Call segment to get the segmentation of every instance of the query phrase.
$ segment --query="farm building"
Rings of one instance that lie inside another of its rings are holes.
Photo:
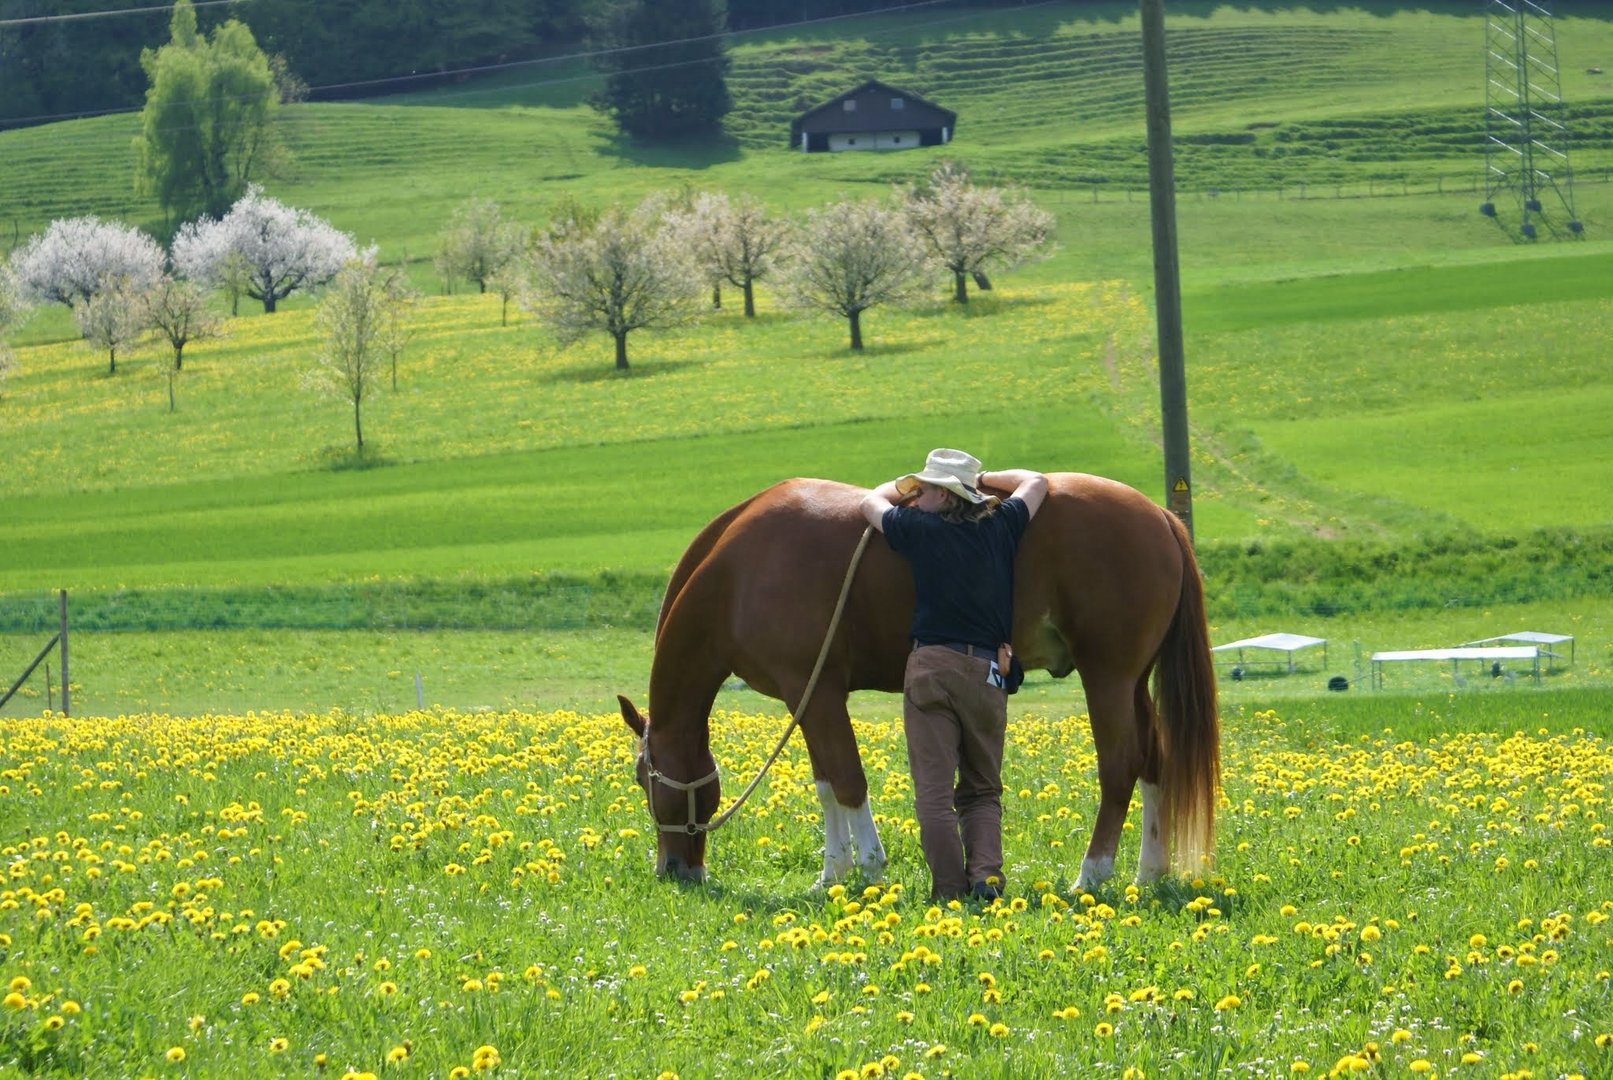
[[[804,152],[901,149],[950,143],[956,127],[956,113],[875,80],[870,80],[804,113],[791,122],[791,143]]]

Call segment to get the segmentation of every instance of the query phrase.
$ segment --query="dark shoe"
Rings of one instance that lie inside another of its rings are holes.
[[[1000,899],[1003,895],[1001,889],[997,886],[985,881],[973,883],[970,892],[970,898],[974,900],[988,902]]]

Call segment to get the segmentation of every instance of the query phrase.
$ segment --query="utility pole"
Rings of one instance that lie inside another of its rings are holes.
[[[1155,296],[1167,508],[1180,518],[1192,536],[1191,486],[1186,386],[1174,191],[1174,173],[1166,59],[1163,0],[1140,0],[1155,281]]]

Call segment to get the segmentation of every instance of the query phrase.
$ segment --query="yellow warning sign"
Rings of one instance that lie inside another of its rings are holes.
[[[1189,492],[1189,484],[1185,477],[1178,477],[1175,481],[1172,489],[1174,494],[1185,494]]]

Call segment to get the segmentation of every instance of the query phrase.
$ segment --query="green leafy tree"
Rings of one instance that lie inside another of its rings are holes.
[[[607,73],[606,86],[593,104],[611,115],[622,132],[642,141],[671,140],[715,133],[733,105],[725,81],[728,64],[724,36],[724,10],[720,0],[685,0],[676,4],[662,0],[618,0],[595,18],[596,34],[604,48],[597,63]]]
[[[232,18],[205,37],[198,32],[191,0],[177,0],[170,23],[171,41],[157,50],[142,50],[141,61],[149,82],[139,135],[134,139],[136,192],[154,196],[169,214],[182,221],[204,214],[222,215],[246,189],[253,176],[264,171],[279,151],[273,124],[280,97],[274,73],[247,26]]]

